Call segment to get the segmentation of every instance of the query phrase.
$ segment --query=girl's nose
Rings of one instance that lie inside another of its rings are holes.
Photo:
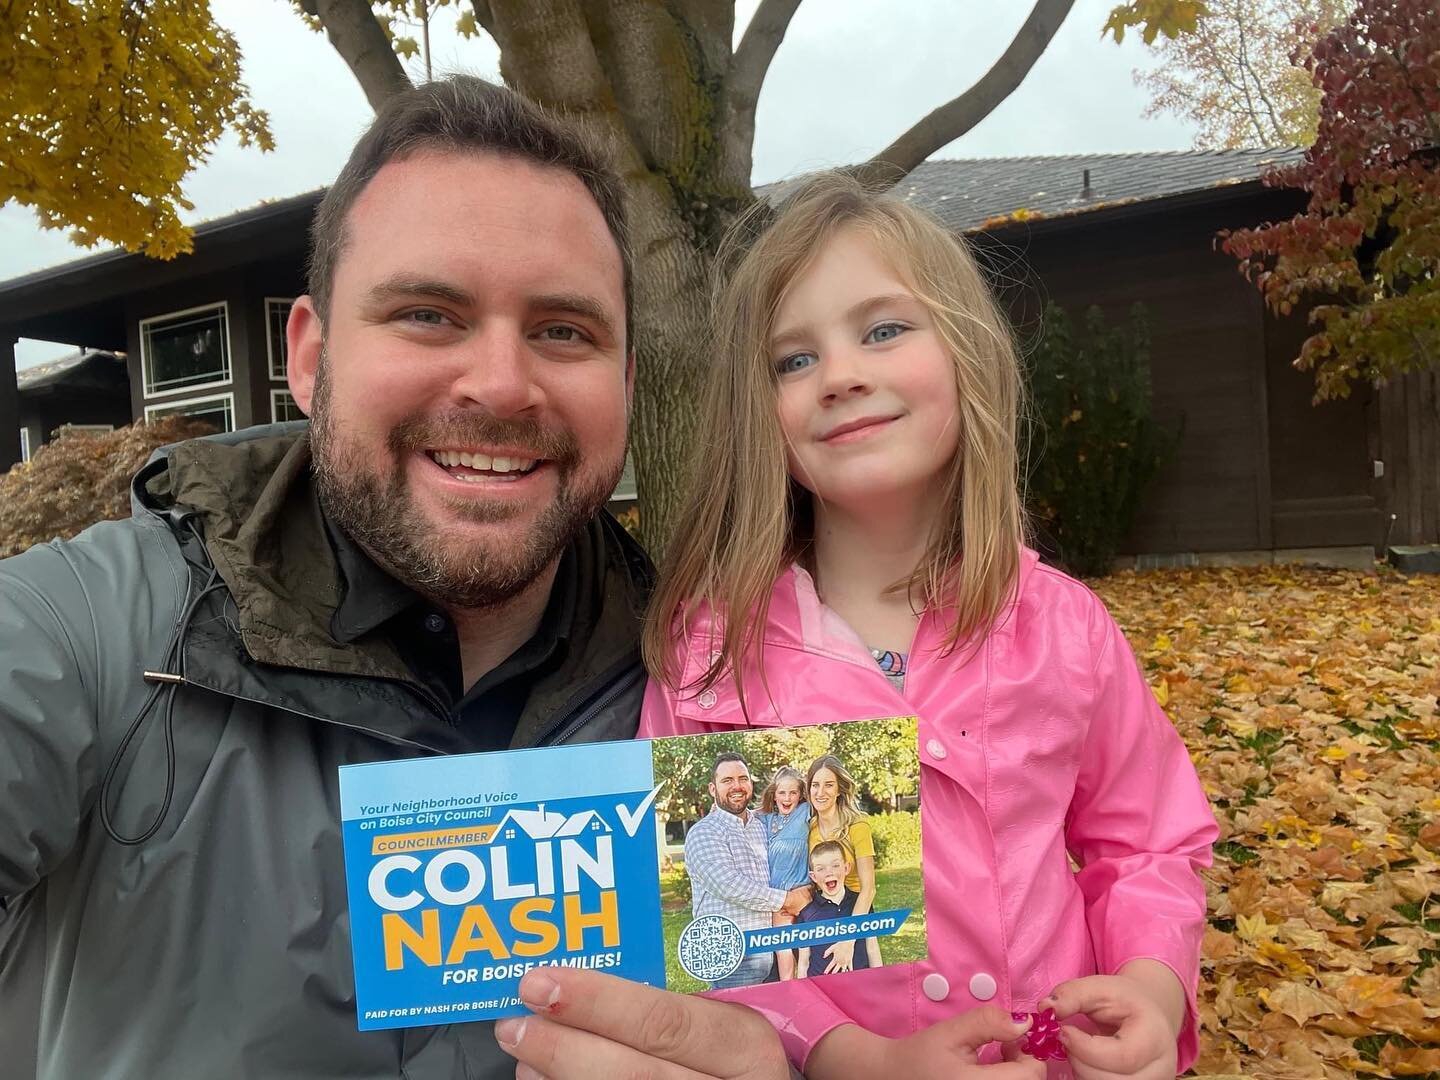
[[[831,350],[825,357],[821,365],[821,399],[828,404],[859,395],[868,394],[873,388],[863,359],[857,350],[845,348]]]

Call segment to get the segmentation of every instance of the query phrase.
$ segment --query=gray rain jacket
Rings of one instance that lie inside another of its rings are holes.
[[[307,435],[260,431],[171,447],[136,479],[134,516],[0,562],[0,1076],[64,1080],[177,1077],[450,1078],[514,1075],[487,1022],[358,1033],[339,825],[338,765],[467,750],[467,740],[384,642],[337,645],[327,630],[339,593],[338,571],[312,497]],[[637,648],[638,612],[650,574],[644,555],[612,520],[602,517],[577,541],[580,590],[570,647],[560,669],[535,683],[516,730],[516,746],[633,737],[644,681]],[[106,834],[101,800],[117,833],[133,838],[145,832],[169,800],[153,837],[125,845]],[[183,674],[183,686],[151,686],[141,672],[158,669]],[[122,756],[125,734],[153,691],[159,696]],[[219,585],[201,597],[213,566]]]

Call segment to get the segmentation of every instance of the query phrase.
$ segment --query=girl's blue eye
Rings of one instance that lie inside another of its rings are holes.
[[[779,375],[791,374],[805,369],[818,360],[814,354],[801,352],[789,355],[776,362],[776,370]]]
[[[866,335],[865,342],[884,343],[895,340],[908,329],[905,325],[891,322],[877,325]]]

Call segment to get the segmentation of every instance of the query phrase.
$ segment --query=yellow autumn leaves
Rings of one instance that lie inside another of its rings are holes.
[[[73,240],[86,246],[104,240],[163,258],[191,250],[190,234],[180,222],[179,210],[192,208],[183,195],[182,182],[226,130],[235,133],[242,144],[272,149],[267,115],[250,104],[241,76],[239,51],[233,36],[215,23],[206,0],[34,0],[0,6],[0,85],[6,89],[0,112],[0,205],[11,199],[32,207],[46,227],[71,227]]]
[[[1096,583],[1139,654],[1150,683],[1189,747],[1222,827],[1215,866],[1205,875],[1211,916],[1203,948],[1200,1075],[1293,1078],[1440,1076],[1440,725],[1440,579],[1312,569],[1264,568],[1119,574]]]

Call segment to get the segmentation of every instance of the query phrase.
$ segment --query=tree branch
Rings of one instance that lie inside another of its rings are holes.
[[[726,71],[720,102],[718,132],[722,141],[720,174],[733,184],[749,186],[752,163],[756,108],[760,92],[769,67],[794,15],[803,0],[762,0],[747,27]]]
[[[1018,87],[1046,48],[1073,5],[1074,0],[1039,0],[1005,52],[981,79],[961,95],[930,113],[873,158],[853,169],[852,173],[866,185],[878,189],[890,187],[934,152],[967,132],[987,116]]]
[[[796,11],[803,0],[762,0],[749,23],[733,56],[727,73],[725,95],[733,117],[742,118],[747,114],[753,132],[754,112],[766,73]]]
[[[473,0],[472,6],[476,22],[493,40],[495,35],[494,24],[494,17],[489,0]]]
[[[369,0],[304,0],[303,9],[321,22],[332,45],[354,74],[373,109],[378,110],[393,94],[412,86],[381,25],[374,15]]]

